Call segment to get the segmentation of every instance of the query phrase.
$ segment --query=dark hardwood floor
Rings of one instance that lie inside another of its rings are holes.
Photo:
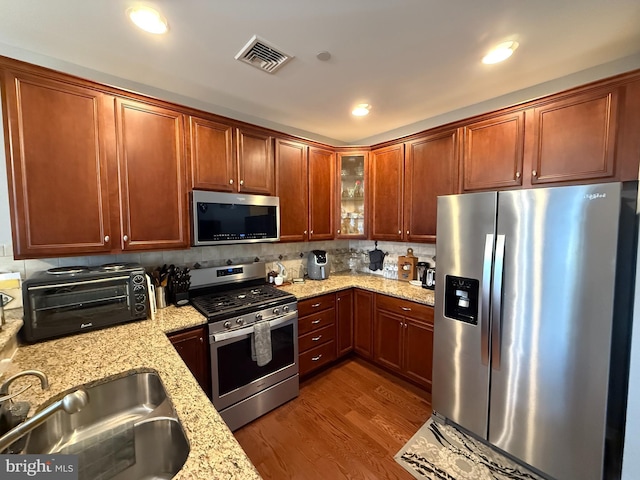
[[[235,436],[265,480],[296,479],[312,480],[341,479],[410,479],[414,478],[394,461],[393,456],[431,415],[430,394],[391,375],[361,359],[350,358],[301,383],[299,397],[235,432]]]

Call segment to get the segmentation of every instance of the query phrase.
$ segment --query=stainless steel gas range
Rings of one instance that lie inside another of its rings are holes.
[[[265,283],[265,265],[262,261],[254,263],[191,270],[191,281],[190,296],[192,305],[208,319],[209,338],[212,375],[212,402],[231,430],[235,430],[297,396],[299,392],[298,359],[298,325],[297,300],[294,296]],[[254,339],[254,326],[262,325],[263,331],[266,321],[269,325],[271,346],[271,361],[260,367],[251,352]]]

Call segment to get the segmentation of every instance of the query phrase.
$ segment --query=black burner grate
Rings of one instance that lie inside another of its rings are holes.
[[[291,294],[277,289],[270,286],[261,286],[228,291],[221,294],[208,294],[192,298],[192,304],[206,316],[211,317],[218,314],[222,314],[250,308],[259,309],[275,300],[287,297],[292,298]]]

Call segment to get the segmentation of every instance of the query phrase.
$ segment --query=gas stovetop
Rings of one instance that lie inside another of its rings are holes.
[[[210,320],[222,320],[236,316],[265,309],[272,308],[290,303],[296,301],[295,297],[291,294],[278,289],[269,285],[262,285],[235,289],[219,293],[211,293],[200,296],[191,297],[191,302],[194,307]]]

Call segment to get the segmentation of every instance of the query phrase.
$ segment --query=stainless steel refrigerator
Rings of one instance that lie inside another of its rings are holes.
[[[455,195],[438,197],[436,291],[432,401],[435,417],[455,424],[547,476],[560,480],[594,480],[619,476],[625,410],[637,236],[636,215],[637,182],[631,182]]]

